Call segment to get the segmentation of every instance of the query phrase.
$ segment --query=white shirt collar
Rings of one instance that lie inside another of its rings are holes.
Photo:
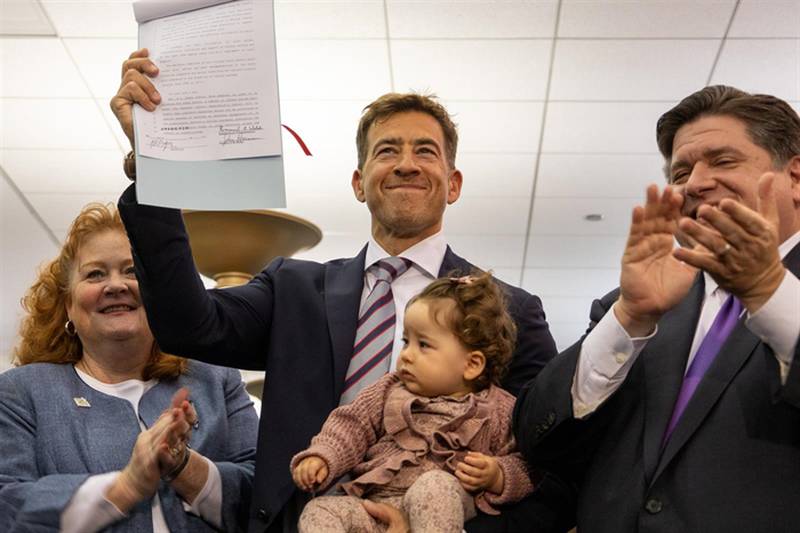
[[[783,259],[796,245],[800,244],[800,230],[780,244],[778,249],[780,257]],[[703,271],[705,286],[705,293],[706,297],[714,293],[718,287],[717,283],[709,273]]]
[[[447,244],[442,231],[440,231],[415,244],[401,253],[400,256],[410,260],[414,263],[414,266],[423,270],[430,276],[434,278],[438,276],[447,248]],[[382,248],[373,237],[369,238],[364,267],[365,271],[376,262],[392,255]]]

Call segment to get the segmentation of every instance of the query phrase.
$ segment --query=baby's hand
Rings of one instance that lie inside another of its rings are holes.
[[[321,457],[315,456],[309,456],[304,459],[297,465],[292,474],[295,484],[301,489],[309,492],[324,481],[328,475],[328,467],[325,461]]]
[[[501,494],[504,487],[504,479],[503,472],[495,458],[476,452],[470,451],[465,457],[463,462],[457,464],[455,474],[466,491],[472,492],[476,492],[480,490],[485,490],[497,494]]]

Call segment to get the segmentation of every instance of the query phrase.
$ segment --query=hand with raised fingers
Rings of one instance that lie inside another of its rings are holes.
[[[620,323],[633,338],[650,334],[661,316],[679,302],[689,290],[696,274],[696,269],[676,259],[673,253],[683,197],[668,186],[660,195],[656,185],[650,185],[647,190],[645,205],[634,208],[629,234],[621,264],[620,296],[614,307],[615,314]]]
[[[182,386],[173,396],[170,407],[163,412],[161,417],[171,417],[175,421],[163,435],[164,445],[160,451],[159,458],[162,478],[176,471],[184,462],[189,451],[188,444],[191,438],[191,433],[196,415],[193,407],[188,400],[189,390]]]
[[[134,52],[123,62],[121,83],[116,95],[110,100],[110,107],[120,124],[132,147],[134,146],[133,118],[133,103],[139,104],[148,111],[154,111],[161,101],[161,97],[150,78],[155,78],[158,74],[159,70],[149,57],[148,49],[141,49]]]
[[[739,298],[743,305],[752,313],[759,309],[772,295],[781,283],[786,272],[779,254],[779,221],[774,186],[775,174],[766,172],[758,181],[758,204],[756,210],[751,209],[741,203],[731,199],[723,199],[717,207],[705,205],[698,209],[698,221],[686,217],[680,221],[681,230],[699,244],[693,248],[676,249],[674,254],[677,259],[708,272],[722,288]]]
[[[292,473],[293,479],[296,485],[303,490],[309,492],[321,485],[327,477],[329,472],[327,463],[321,457],[315,456],[310,456],[303,459],[295,468]]]
[[[501,494],[504,487],[504,477],[502,469],[497,460],[493,457],[477,452],[470,451],[465,457],[463,461],[457,464],[455,472],[455,476],[458,478],[465,490],[469,492],[476,492],[481,490],[485,490],[497,494]]]

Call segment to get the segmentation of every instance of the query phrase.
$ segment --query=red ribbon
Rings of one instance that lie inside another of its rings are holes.
[[[300,136],[291,128],[282,123],[282,127],[286,129],[295,139],[307,157],[312,155],[307,146]]]

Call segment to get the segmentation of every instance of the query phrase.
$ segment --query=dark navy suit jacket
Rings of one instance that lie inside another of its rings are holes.
[[[140,288],[153,334],[163,350],[215,364],[266,371],[250,529],[259,532],[269,526],[295,491],[288,466],[293,455],[305,448],[338,403],[354,341],[363,282],[366,247],[355,257],[322,263],[278,258],[245,286],[206,291],[195,269],[180,211],[137,204],[132,185],[120,198],[120,210],[132,244]],[[539,298],[520,289],[502,284],[508,295],[510,312],[519,328],[517,346],[504,387],[515,395],[556,353]],[[474,267],[448,248],[439,275],[456,271],[468,274]]]
[[[659,320],[657,332],[637,358],[623,384],[598,410],[581,421],[572,417],[571,385],[582,341],[557,356],[519,396],[515,413],[515,430],[520,448],[530,462],[578,483],[577,526],[582,533],[635,531],[651,533],[699,532],[797,532],[797,516],[800,505],[800,344],[796,350],[786,385],[781,385],[778,363],[772,350],[740,321],[705,374],[665,447],[660,445],[680,389],[704,294],[701,275],[686,297]],[[592,325],[601,319],[619,295],[617,290],[594,302],[591,312]],[[791,271],[800,275],[800,246],[796,246],[783,261]],[[800,302],[792,312],[800,312]]]

